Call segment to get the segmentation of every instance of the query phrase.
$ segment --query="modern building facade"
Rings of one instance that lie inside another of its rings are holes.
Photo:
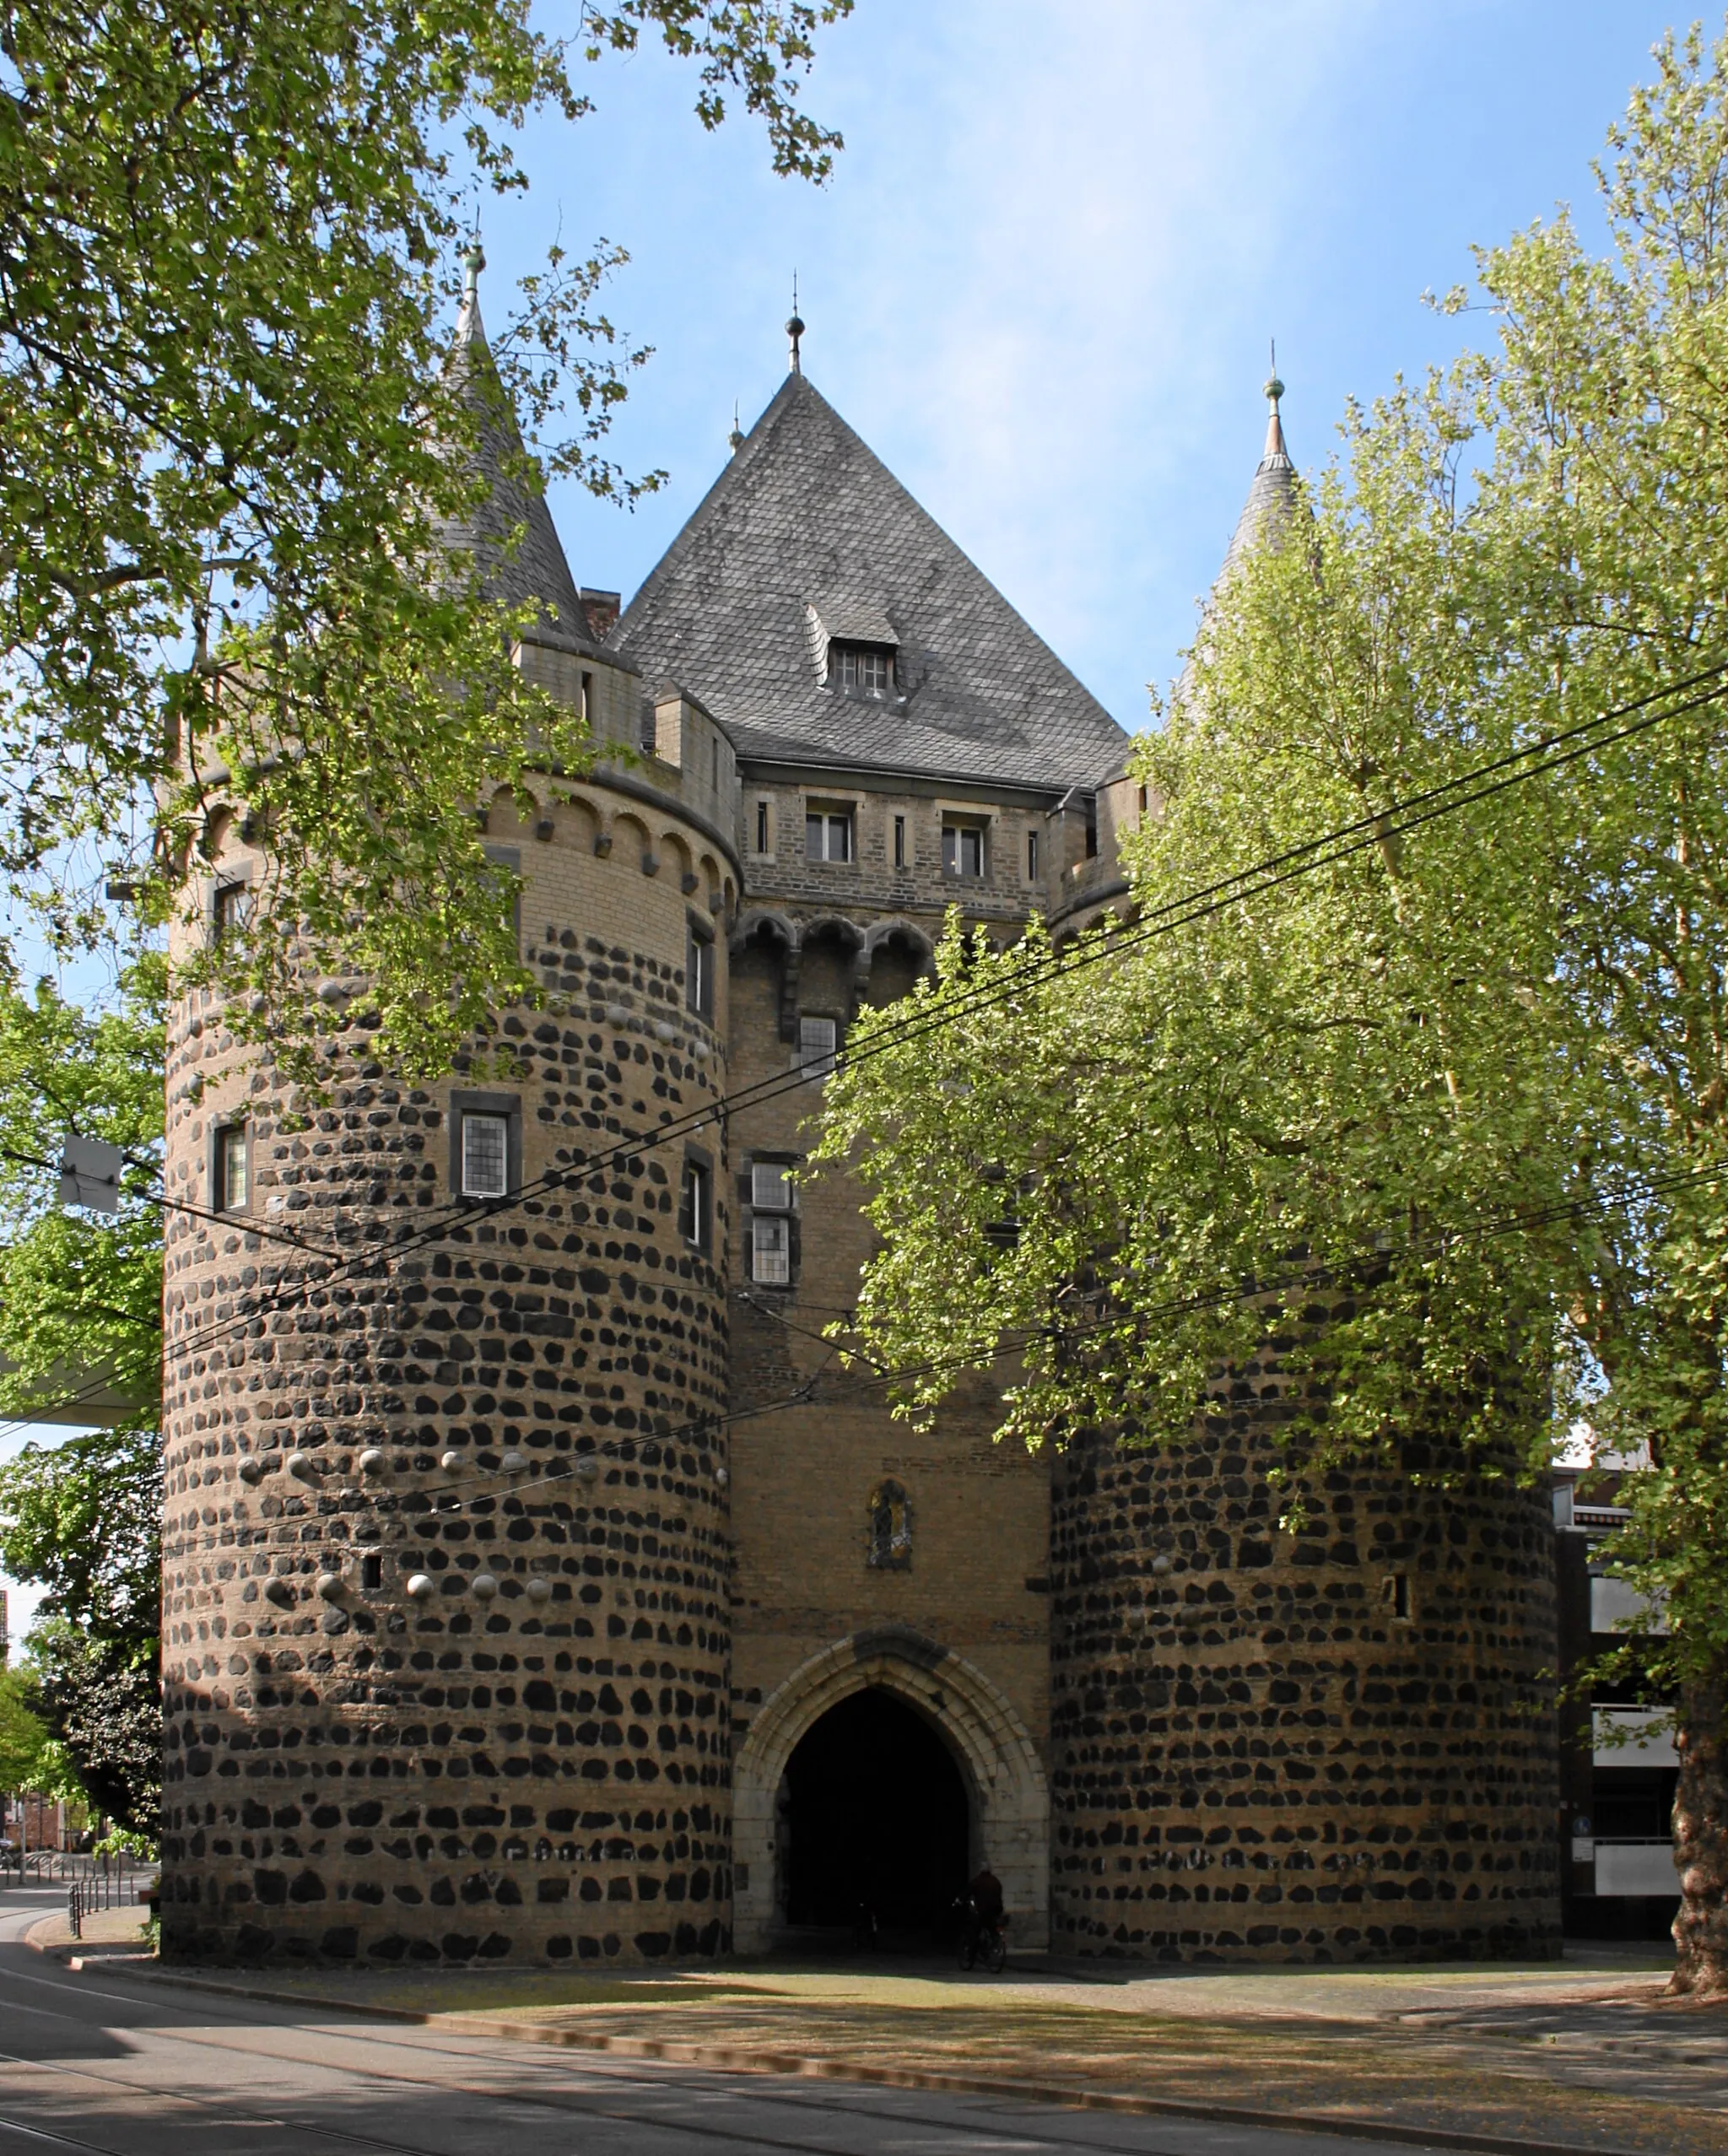
[[[218,1217],[170,1216],[163,1944],[176,1957],[613,1964],[764,1949],[804,1927],[926,1931],[980,1862],[1002,1878],[1017,1943],[1124,1959],[1347,1959],[1547,1950],[1558,1933],[1552,1535],[1546,1505],[1488,1488],[1438,1501],[1388,1476],[1334,1478],[1299,1535],[1281,1532],[1266,1478],[1280,1397],[1276,1369],[1238,1372],[1203,1445],[1178,1461],[1088,1442],[1052,1461],[996,1447],[992,1388],[973,1380],[922,1436],[894,1423],[867,1372],[837,1370],[828,1327],[850,1309],[869,1235],[844,1177],[801,1178],[824,1076],[857,1010],[909,992],[951,907],[1006,940],[1036,912],[1061,930],[1130,903],[1115,839],[1142,809],[1121,731],[802,374],[787,380],[631,604],[574,582],[544,505],[499,484],[493,529],[523,528],[500,582],[543,608],[519,663],[629,754],[488,808],[488,841],[522,873],[521,944],[544,1005],[503,1019],[522,1067],[511,1084],[400,1086],[369,1056],[361,984],[332,984],[331,1100],[302,1127],[269,1064],[249,1063],[201,997],[181,1004],[170,1047],[169,1191]],[[1289,493],[1277,403],[1239,545]],[[223,837],[211,905],[256,868],[237,830]],[[257,1232],[285,1226],[348,1256],[311,1260]],[[462,336],[484,357],[472,295]]]

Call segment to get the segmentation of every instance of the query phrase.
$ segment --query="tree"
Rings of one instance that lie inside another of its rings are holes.
[[[526,687],[509,657],[523,615],[489,601],[478,565],[452,560],[441,541],[476,500],[472,446],[488,413],[444,357],[463,208],[473,189],[521,190],[510,138],[533,108],[583,115],[568,67],[655,36],[699,68],[699,116],[717,126],[733,93],[766,123],[777,170],[821,179],[840,142],[797,105],[816,28],[849,12],[852,0],[633,0],[579,8],[568,43],[531,28],[527,0],[319,0],[278,11],[230,0],[5,0],[0,29],[0,869],[64,944],[102,936],[104,881],[131,894],[151,926],[181,905],[229,809],[269,842],[269,919],[190,963],[233,994],[232,1021],[292,1053],[318,1031],[317,977],[364,975],[381,1014],[384,1051],[422,1069],[440,1068],[489,1008],[527,991],[470,808],[537,759],[580,764],[586,748],[575,721]],[[656,479],[630,480],[600,453],[604,431],[635,364],[596,299],[619,252],[601,242],[586,261],[554,251],[494,349],[507,393],[540,440],[568,393],[576,431],[546,446],[548,467],[623,500]]]
[[[152,1833],[159,1783],[160,1398],[161,1214],[152,1197],[162,1127],[162,967],[147,960],[129,978],[114,1009],[87,1013],[41,984],[31,997],[8,985],[0,997],[0,1413],[26,1418],[88,1390],[138,1404],[115,1424],[52,1445],[33,1443],[0,1470],[0,1560],[12,1576],[45,1586],[44,1622],[32,1635],[22,1694],[100,1810]],[[121,1145],[129,1158],[116,1215],[61,1208],[57,1166],[68,1132]]]
[[[51,1742],[46,1727],[31,1709],[25,1695],[25,1673],[14,1668],[0,1668],[0,1792],[13,1793],[37,1791],[45,1775],[46,1749]]]
[[[867,1273],[858,1316],[872,1351],[902,1369],[902,1411],[928,1412],[962,1368],[1016,1352],[1002,1431],[1034,1443],[1100,1424],[1132,1444],[1191,1443],[1218,1376],[1273,1337],[1302,1390],[1284,1480],[1344,1459],[1396,1461],[1401,1435],[1439,1421],[1486,1472],[1546,1471],[1554,1423],[1586,1413],[1601,1444],[1650,1462],[1622,1486],[1633,1517],[1608,1554],[1666,1610],[1668,1634],[1639,1648],[1681,1746],[1677,1991],[1728,1991],[1728,1610],[1720,1587],[1728,1527],[1728,752],[1721,716],[1728,687],[1728,258],[1717,210],[1728,174],[1728,44],[1709,53],[1666,43],[1601,175],[1615,247],[1592,260],[1565,216],[1478,257],[1497,343],[1347,419],[1344,457],[1217,592],[1164,729],[1142,742],[1138,770],[1158,808],[1127,848],[1139,923],[1056,959],[1040,933],[1001,957],[951,932],[915,1018],[863,1014],[828,1095],[823,1155],[859,1157],[883,1247]]]

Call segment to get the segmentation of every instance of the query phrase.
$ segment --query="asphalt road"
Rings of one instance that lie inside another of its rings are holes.
[[[1392,2156],[1393,2145],[1359,2138],[1077,2112],[1013,2101],[796,2081],[607,2059],[250,2002],[225,2002],[93,1972],[76,1975],[21,1943],[29,1925],[61,1905],[59,1892],[0,1892],[0,2156],[81,2150],[124,2156],[334,2156],[348,2151],[414,2156]]]

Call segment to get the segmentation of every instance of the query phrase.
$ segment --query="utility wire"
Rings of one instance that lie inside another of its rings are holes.
[[[963,994],[958,1006],[889,1021],[847,1059],[854,1066],[1016,997],[1043,981],[1106,959],[1371,848],[1494,796],[1543,771],[1558,768],[1716,701],[1728,662],[1723,662],[1490,759],[1479,766],[1169,901],[1073,956],[1053,954],[1011,982]],[[440,1238],[465,1217],[479,1219],[514,1209],[548,1191],[580,1185],[608,1167],[815,1081],[817,1073],[803,1068],[748,1086],[573,1164],[543,1175],[503,1200],[459,1201],[423,1217],[400,1236],[375,1238],[339,1257],[304,1244],[297,1246],[333,1258],[335,1270],[324,1279],[303,1278],[213,1331],[172,1342],[176,1353],[196,1352],[316,1285],[330,1285],[375,1257],[387,1265]],[[107,1381],[89,1386],[62,1405],[76,1405],[106,1389]],[[1707,684],[1712,688],[1677,705],[1663,700]],[[272,1232],[235,1219],[235,1231],[265,1235]]]

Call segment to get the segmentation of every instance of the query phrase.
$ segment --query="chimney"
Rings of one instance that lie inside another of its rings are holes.
[[[618,618],[621,609],[621,599],[619,592],[581,587],[580,600],[590,638],[597,644],[603,644]]]

